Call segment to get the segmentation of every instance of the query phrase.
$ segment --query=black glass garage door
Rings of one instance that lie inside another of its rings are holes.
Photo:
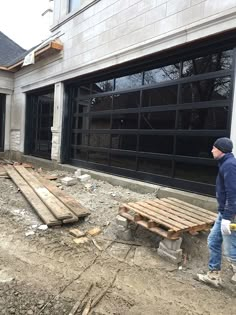
[[[49,159],[51,158],[52,137],[51,128],[53,124],[54,91],[50,90],[27,95],[26,125],[25,146],[25,154],[32,155],[38,157]]]
[[[211,155],[212,144],[218,137],[229,136],[230,132],[230,122],[232,101],[233,53],[232,48],[199,54],[174,60],[170,63],[158,61],[146,66],[140,71],[123,75],[114,75],[102,80],[96,79],[82,82],[69,86],[67,90],[69,98],[67,107],[70,127],[68,137],[70,145],[67,158],[73,164],[92,168],[160,184],[208,194],[214,194],[214,186],[217,169],[216,164]]]
[[[5,129],[5,108],[6,96],[4,94],[0,94],[0,152],[3,151],[4,151],[4,145]]]

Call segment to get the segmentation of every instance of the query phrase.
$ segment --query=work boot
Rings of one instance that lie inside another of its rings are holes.
[[[234,284],[236,284],[236,264],[232,264],[231,266],[233,271],[233,277],[232,275],[231,282]]]
[[[219,287],[222,285],[222,279],[221,281],[220,271],[214,270],[210,271],[208,271],[207,274],[197,274],[197,279],[200,281],[213,286],[218,288]]]

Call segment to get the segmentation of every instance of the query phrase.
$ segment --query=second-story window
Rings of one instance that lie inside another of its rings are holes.
[[[79,8],[81,3],[81,0],[69,0],[69,12],[71,12]]]

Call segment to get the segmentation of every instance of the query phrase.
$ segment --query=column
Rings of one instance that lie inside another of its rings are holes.
[[[64,89],[64,84],[60,82],[55,84],[54,95],[54,104],[53,121],[53,125],[51,129],[52,133],[52,144],[51,159],[59,163],[61,162],[61,145],[62,133],[61,135],[62,127],[62,115],[63,109]]]

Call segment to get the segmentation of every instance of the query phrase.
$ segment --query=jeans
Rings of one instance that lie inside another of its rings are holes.
[[[223,245],[224,256],[233,264],[236,265],[236,231],[231,231],[231,235],[222,235],[221,230],[221,225],[222,215],[219,213],[214,225],[208,237],[209,260],[208,266],[210,271],[211,270],[221,270],[222,254],[222,243]]]

